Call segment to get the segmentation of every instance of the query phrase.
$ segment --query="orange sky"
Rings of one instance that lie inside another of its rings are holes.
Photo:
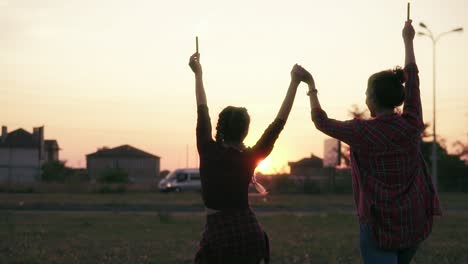
[[[295,62],[310,70],[315,77],[322,105],[331,117],[342,119],[348,118],[347,111],[353,103],[364,107],[364,96],[367,80],[372,73],[402,64],[404,59],[401,31],[406,15],[406,2],[385,0],[327,1],[230,1],[216,1],[44,0],[0,0],[0,122],[11,130],[21,127],[31,131],[33,126],[45,125],[46,138],[57,139],[62,149],[60,157],[75,167],[85,166],[85,155],[102,146],[112,147],[129,144],[162,157],[161,169],[185,168],[187,144],[189,148],[189,167],[196,167],[195,134],[196,112],[193,75],[186,64],[195,47],[194,36],[199,35],[206,90],[213,126],[217,120],[217,114],[227,105],[246,106],[251,116],[251,129],[245,143],[252,146],[276,115],[287,89],[290,69]],[[438,44],[437,87],[438,132],[450,143],[458,139],[466,141],[468,132],[468,33],[446,35]],[[302,84],[287,124],[277,143],[264,172],[287,170],[287,161],[295,161],[314,153],[322,157],[324,136],[316,130],[310,120],[308,100],[305,94],[306,87]],[[416,22],[423,21],[436,33],[462,26],[468,26],[468,3],[464,0],[412,0],[412,17]],[[416,56],[420,68],[422,99],[426,122],[432,122],[432,56],[430,39],[417,37],[415,41]]]

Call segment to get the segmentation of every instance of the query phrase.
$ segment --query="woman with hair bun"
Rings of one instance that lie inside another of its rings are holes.
[[[428,237],[432,229],[433,215],[441,215],[438,196],[420,150],[421,134],[424,129],[420,96],[418,70],[415,60],[413,45],[415,32],[410,19],[405,25],[402,33],[405,46],[405,68],[383,71],[372,75],[369,79],[366,94],[366,103],[373,119],[367,120],[356,119],[347,121],[339,121],[328,118],[326,113],[321,108],[312,76],[305,70],[301,68],[305,81],[309,86],[309,94],[312,113],[312,119],[317,129],[330,136],[347,143],[350,147],[353,190],[360,224],[360,248],[364,263],[410,263],[420,243]],[[396,113],[395,108],[404,103],[402,115]]]
[[[228,106],[220,113],[216,128],[217,134],[213,141],[211,125],[202,78],[202,71],[199,52],[191,56],[189,64],[195,75],[196,96],[198,111],[198,116],[196,133],[197,137],[197,146],[200,158],[200,171],[202,187],[202,196],[207,215],[205,227],[199,249],[195,257],[194,263],[219,263],[228,264],[232,263],[253,264],[259,263],[263,260],[269,264],[269,246],[268,237],[258,222],[254,213],[250,208],[248,198],[248,190],[250,182],[254,183],[259,192],[266,193],[265,189],[257,183],[253,174],[255,169],[260,162],[270,154],[274,144],[285,124],[293,104],[297,88],[301,81],[298,70],[299,66],[295,65],[291,72],[291,82],[285,98],[274,122],[268,127],[255,145],[250,148],[244,146],[243,141],[247,135],[250,123],[250,119],[246,109],[238,107]]]

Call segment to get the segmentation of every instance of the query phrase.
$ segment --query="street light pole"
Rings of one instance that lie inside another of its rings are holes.
[[[433,131],[432,154],[432,172],[434,184],[436,190],[438,185],[437,168],[437,164],[436,131],[436,45],[440,38],[445,35],[451,33],[458,32],[462,32],[464,28],[456,28],[452,30],[445,32],[439,34],[439,35],[435,36],[429,28],[425,24],[421,22],[419,25],[428,32],[418,32],[418,35],[425,36],[429,37],[432,41],[433,65]]]

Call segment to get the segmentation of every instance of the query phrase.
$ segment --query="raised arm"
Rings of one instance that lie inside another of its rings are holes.
[[[200,56],[199,53],[194,53],[190,58],[189,65],[194,73],[195,75],[195,88],[196,92],[197,112],[197,126],[196,130],[197,140],[197,147],[201,156],[204,152],[204,151],[209,144],[207,144],[213,141],[211,134],[212,131],[211,122],[207,105],[207,101],[202,78],[202,68],[199,60]]]
[[[252,148],[255,160],[257,164],[267,156],[269,155],[273,148],[273,146],[284,126],[287,120],[293,104],[298,87],[301,81],[299,70],[300,66],[296,64],[293,68],[291,72],[291,81],[287,92],[283,102],[274,122],[266,129],[261,137],[257,142]]]
[[[308,86],[308,90],[307,94],[309,97],[310,104],[311,110],[317,109],[321,109],[320,103],[317,95],[318,91],[315,86],[315,82],[312,76],[308,71],[303,68],[301,68],[301,73],[302,79]]]
[[[195,80],[196,96],[197,106],[203,105],[207,105],[207,101],[203,83],[202,72],[202,68],[200,62],[200,54],[198,53],[194,53],[190,58],[189,65],[194,73],[195,75]]]
[[[415,31],[412,25],[412,21],[406,21],[402,34],[404,42],[405,48],[405,73],[406,77],[405,88],[405,98],[402,116],[414,127],[416,133],[420,133],[424,128],[420,95],[418,69],[415,58],[413,41],[415,35]]]
[[[296,64],[293,68],[291,72],[291,81],[285,98],[279,111],[277,115],[277,119],[283,120],[285,123],[287,120],[290,112],[294,101],[297,90],[297,88],[299,85],[301,81],[299,74],[299,70],[300,66]]]
[[[301,67],[300,70],[300,74],[302,77],[302,81],[308,84],[308,90],[307,94],[309,98],[311,110],[311,116],[316,128],[331,137],[335,138],[344,142],[350,145],[355,145],[358,141],[359,136],[356,136],[356,128],[354,120],[344,121],[340,121],[328,118],[328,117],[325,111],[321,109],[321,106],[317,94],[318,92],[315,85],[315,82],[312,76],[308,71]]]
[[[405,66],[409,65],[410,64],[416,63],[414,51],[414,47],[413,42],[415,35],[415,31],[412,25],[412,20],[405,21],[405,25],[402,33],[405,47]]]

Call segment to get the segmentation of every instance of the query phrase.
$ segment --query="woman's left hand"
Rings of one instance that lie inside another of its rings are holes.
[[[302,79],[301,72],[300,68],[302,68],[297,64],[295,64],[292,69],[291,72],[291,81],[298,84],[300,83]]]

